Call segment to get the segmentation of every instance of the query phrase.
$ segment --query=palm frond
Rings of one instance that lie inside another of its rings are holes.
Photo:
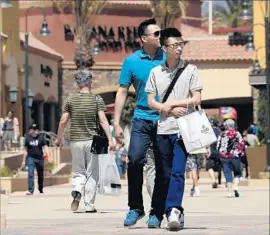
[[[240,15],[242,11],[242,1],[240,0],[226,0],[226,6],[215,6],[213,10],[213,17],[215,21],[219,21],[220,23],[228,25],[232,27],[236,27],[240,25],[241,24]]]
[[[107,2],[106,0],[64,0],[66,1],[53,0],[54,7],[55,7],[61,12],[68,12],[74,15],[76,20],[75,32],[75,37],[76,47],[74,59],[77,66],[85,64],[91,67],[94,62],[91,53],[90,43],[89,38],[90,40],[90,34],[89,30],[90,26],[93,22],[93,16],[99,14],[105,6]]]
[[[131,124],[132,118],[134,113],[135,105],[136,107],[135,100],[132,96],[128,96],[128,97],[124,106],[121,116],[120,121],[122,126],[129,125]]]
[[[175,19],[176,18],[185,16],[185,13],[188,2],[184,0],[172,0],[174,1],[168,0],[150,0],[151,5],[151,9],[153,13],[153,15],[156,19],[161,27],[162,28],[172,27]]]

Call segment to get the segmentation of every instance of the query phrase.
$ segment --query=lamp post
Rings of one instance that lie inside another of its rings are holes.
[[[48,28],[48,24],[47,22],[45,13],[42,8],[38,7],[31,7],[26,10],[25,17],[25,64],[24,68],[25,78],[24,96],[25,102],[24,101],[25,115],[25,135],[27,135],[29,127],[29,116],[30,118],[29,111],[29,105],[31,100],[29,100],[29,98],[31,99],[31,93],[29,93],[29,46],[29,41],[28,22],[28,14],[31,9],[36,8],[40,9],[43,14],[44,17],[41,28],[40,33],[41,36],[47,36],[51,33],[50,32]],[[30,108],[32,105],[33,99],[32,100]]]
[[[263,26],[265,30],[265,55],[266,63],[264,72],[267,96],[266,114],[267,116],[267,131],[266,135],[267,155],[267,162],[266,171],[270,173],[270,69],[270,42],[269,44],[270,37],[269,32],[270,34],[269,26],[270,28],[269,19],[269,11],[267,10],[264,16],[264,24],[253,24],[253,26]],[[243,40],[245,41],[245,49],[248,51],[252,51],[255,49],[256,53],[261,47],[257,49],[255,48],[254,47],[253,40],[253,36],[252,32],[250,32],[246,35],[241,35],[241,37],[240,41]],[[252,14],[251,14],[249,5],[248,0],[244,0],[243,3],[243,11],[241,15],[241,19],[245,21],[247,20],[251,20],[252,18]],[[258,73],[262,74],[262,71],[258,60],[257,55],[256,56],[253,67],[253,71],[251,71],[251,73],[258,74]],[[233,41],[235,38],[232,37],[228,39],[230,40],[229,44],[231,45],[235,45]],[[266,3],[266,9],[270,8],[270,5],[269,0],[266,0],[265,5]]]

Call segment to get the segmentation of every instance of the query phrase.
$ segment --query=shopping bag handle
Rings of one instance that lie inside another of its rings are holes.
[[[187,113],[188,114],[189,114],[189,110],[188,99],[186,99]],[[195,100],[194,102],[193,100],[193,107],[195,111],[196,109]],[[199,112],[201,109],[201,105],[197,105]],[[190,113],[191,113],[191,112],[190,111]]]

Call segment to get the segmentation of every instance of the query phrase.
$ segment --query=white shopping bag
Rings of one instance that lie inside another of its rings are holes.
[[[109,152],[108,154],[100,154],[98,155],[99,161],[99,180],[98,189],[97,191],[99,194],[108,195],[118,196],[121,192],[121,186],[120,175],[115,161],[115,157],[113,153]]]
[[[180,130],[180,134],[182,137],[186,150],[190,153],[198,150],[208,146],[217,141],[217,139],[212,127],[206,115],[204,110],[200,109],[182,117],[178,118],[177,121]]]

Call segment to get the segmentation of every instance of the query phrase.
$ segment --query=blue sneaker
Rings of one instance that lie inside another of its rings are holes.
[[[127,213],[126,218],[124,222],[124,226],[128,227],[129,226],[135,225],[136,224],[138,220],[142,219],[145,215],[145,213],[139,210],[131,210]]]
[[[160,228],[161,224],[161,221],[154,215],[150,215],[150,216],[147,222],[148,226],[148,228]]]

